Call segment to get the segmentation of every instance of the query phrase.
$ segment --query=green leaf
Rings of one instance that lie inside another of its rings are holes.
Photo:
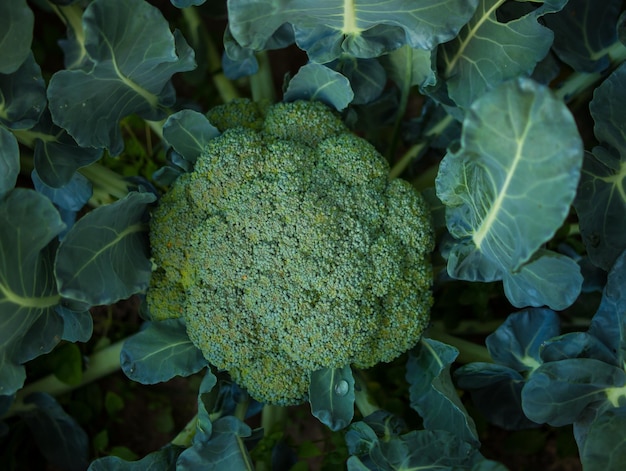
[[[548,13],[558,11],[566,4],[567,0],[546,0],[542,5],[523,16],[504,23],[499,21],[496,13],[506,0],[480,0],[476,13],[455,38],[441,47],[439,55],[443,69],[440,73],[446,81],[450,98],[461,108],[468,108],[473,102],[487,91],[505,81],[520,76],[530,76],[537,63],[547,55],[553,40],[553,32],[538,22],[539,18]]]
[[[194,346],[189,339],[184,325],[180,319],[146,323],[145,328],[128,339],[124,344],[120,358],[122,369],[129,378],[143,384],[153,384],[166,381],[176,376],[188,376],[207,366],[207,362],[202,355],[201,351]]]
[[[26,398],[24,402],[36,405],[36,409],[23,413],[22,417],[27,424],[39,448],[49,462],[59,469],[71,471],[82,471],[88,466],[89,440],[87,434],[73,418],[64,411],[54,398],[44,393],[33,393]]]
[[[146,119],[155,120],[164,118],[164,108],[174,103],[174,92],[169,81],[173,74],[194,69],[195,65],[193,52],[178,30],[171,34],[169,25],[159,10],[142,0],[93,0],[86,9],[83,18],[86,51],[94,65],[87,70],[61,70],[53,75],[48,88],[48,98],[53,119],[56,124],[67,130],[81,147],[107,148],[113,156],[120,154],[124,146],[118,123],[123,118],[134,113]]]
[[[492,281],[502,278],[505,272],[513,273],[521,269],[545,242],[551,239],[566,217],[576,193],[583,153],[581,140],[574,119],[564,104],[553,96],[548,88],[523,78],[503,84],[484,95],[472,105],[463,123],[463,130],[459,150],[448,152],[441,163],[436,181],[437,196],[446,205],[446,221],[449,232],[457,240],[448,250],[448,272],[452,277],[472,281]],[[530,271],[524,281],[533,280]],[[527,302],[533,302],[532,296],[528,296]]]
[[[429,429],[445,430],[456,435],[462,440],[475,445],[479,444],[478,436],[474,422],[465,409],[458,396],[450,375],[450,366],[458,356],[458,349],[431,339],[424,338],[420,342],[419,346],[414,352],[410,352],[406,372],[406,379],[410,386],[409,391],[410,395],[411,407],[418,412],[424,421],[424,428]]]
[[[617,20],[622,7],[622,0],[606,0],[596,3],[591,3],[586,0],[568,0],[567,4],[560,12],[545,16],[545,23],[555,34],[553,48],[559,58],[572,67],[576,71],[592,73],[604,70],[611,64],[606,49],[617,41]]]
[[[29,54],[19,68],[13,73],[6,75],[0,74],[0,123],[11,129],[28,129],[36,124],[47,105],[45,84],[41,71],[32,54]]]
[[[617,259],[609,274],[600,305],[591,322],[589,334],[600,340],[614,356],[613,364],[621,366],[626,364],[626,250]]]
[[[34,16],[27,4],[25,0],[13,0],[9,1],[0,2],[0,57],[2,57],[2,61],[0,61],[0,74],[9,74],[15,72],[26,59],[29,54],[32,40],[34,21]]]
[[[89,311],[81,312],[76,312],[61,306],[57,306],[56,311],[59,316],[63,319],[63,328],[62,339],[71,342],[86,342],[91,338],[93,330],[93,320]]]
[[[174,149],[180,155],[187,161],[194,164],[208,142],[209,141],[220,134],[218,129],[214,127],[204,115],[192,110],[187,109],[178,112],[170,116],[163,125],[163,137]]]
[[[607,410],[594,420],[589,429],[584,445],[580,451],[580,456],[583,467],[585,471],[597,471],[616,470],[621,468],[626,460],[626,407]]]
[[[336,61],[327,65],[347,78],[350,84],[350,88],[355,93],[351,104],[367,104],[379,98],[383,91],[387,80],[385,71],[378,59],[359,59],[349,56],[345,56]]]
[[[186,449],[179,457],[176,467],[176,471],[194,471],[200,469],[225,469],[235,471],[253,471],[254,467],[245,444],[242,438],[249,437],[252,433],[250,427],[233,416],[226,416],[220,418],[213,423],[213,435],[208,442],[194,441],[193,446]]]
[[[149,283],[151,272],[147,236],[146,210],[149,203],[155,201],[155,196],[150,193],[131,192],[123,199],[109,205],[100,207],[88,213],[73,226],[59,246],[55,268],[60,293],[66,297],[92,305],[110,304],[146,289]]]
[[[58,379],[67,384],[72,385],[80,385],[83,376],[82,373],[83,363],[82,354],[78,346],[73,343],[65,343],[54,350],[48,359],[52,372]]]
[[[176,462],[183,449],[172,445],[167,445],[158,451],[149,454],[139,460],[130,462],[116,456],[109,456],[98,459],[92,462],[87,471],[170,471],[176,469]]]
[[[40,179],[48,186],[52,188],[60,188],[66,186],[71,180],[77,170],[98,160],[103,154],[103,149],[79,147],[74,139],[62,129],[52,123],[50,114],[47,109],[41,117],[40,122],[23,135],[31,137],[34,141],[34,165]]]
[[[422,0],[418,2],[407,2],[403,0],[390,0],[382,3],[377,0],[362,0],[358,2],[351,0],[291,0],[287,8],[283,0],[256,0],[244,2],[229,2],[229,27],[235,40],[243,47],[262,51],[274,33],[285,23],[293,25],[297,45],[307,52],[312,61],[322,63],[329,62],[345,54],[360,58],[371,58],[383,55],[406,43],[414,48],[430,49],[453,38],[471,16],[476,6],[476,0]]]
[[[416,86],[423,87],[435,85],[437,79],[435,71],[436,67],[433,51],[413,48],[406,45],[384,56],[380,59],[390,78],[401,88],[407,83],[411,86]]]
[[[354,403],[355,399],[354,382],[351,367],[348,365],[342,368],[326,368],[312,372],[309,390],[309,401],[311,405],[312,414],[332,430],[336,431],[347,427],[352,420],[354,413]]]
[[[528,309],[510,315],[495,331],[486,338],[485,344],[491,356],[496,362],[509,367],[519,372],[530,372],[541,364],[540,351],[545,342],[560,334],[560,325],[559,318],[554,311],[547,309]]]
[[[578,192],[574,205],[580,219],[580,231],[590,259],[597,266],[609,271],[616,258],[626,247],[626,239],[624,235],[626,228],[626,192],[624,182],[626,175],[626,139],[622,124],[626,119],[626,111],[621,104],[626,98],[626,63],[617,69],[595,90],[593,99],[590,104],[590,111],[595,123],[594,132],[601,145],[593,148],[593,154],[586,153]]]
[[[17,181],[20,169],[20,159],[18,143],[13,134],[4,128],[0,127],[0,198],[13,189]]]
[[[0,202],[0,311],[2,315],[0,322],[0,395],[10,395],[22,386],[25,376],[24,369],[13,359],[20,354],[20,346],[23,339],[40,316],[51,315],[61,299],[58,293],[53,273],[54,250],[56,246],[53,240],[64,227],[58,212],[49,200],[32,190],[18,188],[9,192]]]
[[[347,78],[341,74],[321,64],[310,63],[300,68],[296,75],[290,80],[287,89],[284,94],[284,101],[309,100],[318,100],[340,111],[346,108],[353,99],[354,95],[349,82]]]
[[[528,418],[538,423],[547,423],[553,426],[561,426],[573,423],[580,418],[586,408],[592,404],[607,400],[606,391],[611,388],[624,386],[626,382],[626,375],[622,369],[595,359],[587,358],[574,358],[544,363],[530,376],[522,391],[522,404],[524,412]]]
[[[564,255],[542,249],[538,251],[531,261],[522,266],[517,272],[503,272],[503,285],[507,299],[516,307],[523,307],[527,306],[540,307],[546,305],[556,310],[562,310],[574,303],[581,291],[583,280],[579,264],[572,259]]]

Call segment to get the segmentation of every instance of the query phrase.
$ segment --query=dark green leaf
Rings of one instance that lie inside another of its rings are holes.
[[[354,403],[355,399],[354,384],[355,384],[351,369],[348,365],[342,368],[328,368],[312,372],[309,390],[309,401],[311,405],[312,414],[332,430],[336,431],[347,427],[352,420],[354,413]]]
[[[489,422],[506,430],[519,430],[537,427],[536,423],[529,420],[523,412],[521,401],[521,392],[525,382],[524,377],[518,372],[506,366],[490,363],[474,362],[463,366],[456,371],[454,376],[458,387],[470,392],[473,404],[477,407]]]
[[[525,414],[532,420],[538,423],[547,423],[554,426],[562,426],[575,422],[589,405],[598,401],[606,401],[608,389],[621,387],[626,384],[626,374],[624,370],[594,359],[581,358],[544,363],[532,373],[522,391],[522,403]]]
[[[194,436],[194,441],[207,442],[210,438],[212,434],[212,423],[210,417],[211,410],[207,409],[207,404],[210,400],[211,392],[217,383],[217,379],[208,368],[199,388],[198,399],[198,411],[196,427],[196,433]]]
[[[327,65],[335,70],[347,78],[354,93],[352,104],[367,104],[379,98],[385,86],[386,80],[386,74],[384,69],[378,60],[374,59],[359,59],[347,56]]]
[[[14,357],[14,361],[21,364],[25,363],[41,355],[51,352],[61,339],[63,331],[63,320],[55,311],[61,306],[58,306],[53,310],[46,312],[37,318],[35,322],[22,337],[19,350]]]
[[[458,349],[431,339],[423,338],[415,352],[410,352],[406,373],[406,379],[410,386],[409,390],[411,403],[411,407],[418,412],[424,421],[424,428],[432,430],[445,430],[458,436],[461,440],[478,445],[479,441],[474,422],[465,409],[459,398],[450,376],[450,366],[458,356]]]
[[[15,72],[29,55],[33,32],[34,20],[34,16],[27,4],[25,0],[13,0],[0,2],[0,56],[2,59],[0,62],[0,74],[9,74]]]
[[[168,445],[157,451],[149,454],[140,460],[131,462],[127,461],[115,456],[108,456],[96,460],[89,466],[88,471],[176,471],[176,462],[183,449],[172,445]]]
[[[436,67],[433,51],[420,49],[415,49],[406,45],[380,58],[390,78],[401,88],[407,83],[411,86],[416,86],[423,87],[435,85],[437,79],[435,71]]]
[[[48,98],[54,122],[68,131],[81,147],[107,148],[112,155],[118,155],[124,148],[118,123],[123,118],[134,113],[148,119],[156,120],[164,117],[163,107],[171,105],[174,100],[174,92],[169,81],[173,74],[194,69],[195,65],[193,53],[178,30],[171,34],[169,25],[159,10],[143,0],[93,0],[86,9],[83,18],[86,50],[94,66],[87,70],[62,70],[53,75],[48,88]]]
[[[531,371],[541,364],[540,349],[546,341],[558,335],[560,331],[559,317],[550,309],[529,309],[508,316],[504,323],[486,338],[485,343],[494,361],[507,366],[519,372]]]
[[[29,54],[26,59],[16,71],[8,75],[0,74],[0,123],[11,129],[30,129],[36,124],[47,105],[44,80],[39,66],[35,61],[33,55]]]
[[[404,44],[415,48],[430,49],[452,38],[471,16],[476,6],[476,0],[425,0],[418,3],[408,3],[401,0],[393,0],[381,3],[376,0],[365,0],[358,2],[339,2],[335,0],[319,0],[313,3],[308,0],[292,0],[288,8],[279,0],[258,0],[245,2],[229,2],[229,26],[234,38],[242,47],[261,51],[275,31],[285,23],[293,24],[297,45],[306,51],[313,61],[322,63],[334,60],[345,54],[360,58],[373,58],[391,51]]]
[[[343,110],[354,99],[354,94],[347,78],[341,74],[323,65],[312,63],[301,67],[297,74],[290,81],[284,95],[284,101],[307,100],[318,100],[338,110]]]
[[[81,312],[77,312],[61,306],[57,306],[56,311],[63,320],[63,328],[62,339],[71,342],[86,342],[91,338],[93,329],[93,320],[89,311]]]
[[[69,471],[82,471],[88,466],[89,440],[86,433],[75,420],[64,411],[54,398],[44,393],[33,393],[26,398],[24,402],[36,405],[37,409],[21,414],[31,431],[39,448],[47,459],[57,468]]]
[[[460,149],[448,152],[441,163],[436,181],[437,195],[446,206],[446,219],[449,233],[459,241],[450,248],[448,256],[448,273],[455,278],[477,281],[492,281],[503,277],[504,272],[517,272],[559,228],[567,215],[575,195],[582,162],[582,143],[574,120],[566,106],[552,95],[549,89],[525,78],[505,83],[487,93],[474,103],[464,121]],[[534,276],[531,270],[523,281],[528,285]],[[546,283],[542,277],[536,277],[537,282]],[[532,291],[527,303],[534,300]]]
[[[125,341],[121,356],[121,368],[128,377],[143,384],[151,384],[166,381],[176,376],[187,376],[194,373],[207,366],[207,362],[202,355],[201,351],[196,348],[188,338],[184,324],[178,320],[167,320],[159,322],[151,322],[142,330]]]
[[[83,375],[83,360],[81,352],[78,346],[73,343],[65,343],[54,350],[50,356],[46,359],[53,373],[58,379],[64,383],[75,386],[81,383]]]
[[[580,452],[580,456],[583,467],[585,471],[599,471],[616,470],[621,469],[626,461],[626,408],[622,408],[610,409],[603,413],[591,424],[583,447]]]
[[[580,222],[580,231],[591,261],[608,272],[617,257],[626,247],[626,239],[623,234],[626,229],[626,194],[624,190],[624,179],[626,175],[626,141],[621,123],[626,122],[626,109],[620,105],[626,98],[626,63],[616,70],[595,90],[593,99],[590,104],[590,111],[595,123],[594,132],[601,145],[593,149],[593,154],[586,153],[578,194],[574,203]]]
[[[496,12],[504,0],[480,0],[476,13],[453,40],[442,46],[440,55],[443,68],[442,74],[446,81],[450,97],[460,108],[468,108],[473,102],[487,91],[512,78],[530,75],[538,62],[547,55],[553,40],[553,33],[537,21],[545,14],[561,10],[568,0],[545,0],[542,5],[520,18],[503,23],[498,20]]]
[[[251,435],[251,428],[233,416],[226,416],[215,421],[213,425],[213,434],[209,442],[194,442],[193,446],[184,451],[180,456],[177,462],[176,471],[194,471],[198,469],[222,469],[236,471],[254,471],[254,466],[242,439]]]
[[[187,161],[194,164],[208,142],[208,141],[220,134],[218,130],[209,121],[206,116],[195,111],[186,109],[178,112],[170,116],[165,123],[163,127],[163,137],[174,149],[178,153]]]
[[[4,128],[0,127],[0,199],[7,193],[14,188],[20,169],[20,158],[18,144],[13,134]]]
[[[67,134],[64,130],[53,124],[47,110],[42,116],[40,121],[30,132],[34,139],[34,162],[36,171],[43,182],[53,188],[59,188],[69,184],[77,169],[84,167],[98,160],[103,154],[103,149],[79,147],[71,136]]]
[[[556,310],[562,310],[574,303],[582,289],[583,278],[578,263],[567,256],[546,250],[541,249],[533,257],[531,261],[525,264],[515,272],[503,272],[503,285],[507,299],[516,307],[534,306],[538,307],[547,305]]]
[[[60,293],[66,297],[92,305],[110,304],[118,300],[126,298],[147,288],[151,274],[147,236],[146,210],[148,204],[156,199],[152,193],[131,192],[123,199],[109,205],[100,207],[90,212],[78,221],[67,234],[59,247],[55,268]]]
[[[175,6],[179,8],[185,8],[189,7],[202,5],[207,0],[171,0],[171,3]]]
[[[606,69],[610,64],[606,49],[617,41],[617,21],[622,5],[621,0],[604,0],[598,3],[591,3],[586,0],[568,0],[567,4],[560,12],[545,16],[545,23],[555,34],[553,48],[559,58],[576,70],[582,72],[599,72]]]
[[[588,333],[600,340],[615,357],[614,365],[623,367],[626,361],[626,250],[617,259],[608,277],[600,306],[593,318]]]
[[[55,243],[50,244],[64,226],[57,211],[48,199],[32,190],[17,188],[8,193],[0,203],[0,310],[3,314],[0,324],[0,395],[10,395],[22,386],[25,377],[23,367],[16,363],[14,357],[19,356],[20,345],[23,338],[41,316],[51,315],[61,299],[58,293],[53,271]]]

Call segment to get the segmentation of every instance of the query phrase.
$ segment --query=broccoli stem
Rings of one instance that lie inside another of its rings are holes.
[[[90,205],[95,207],[104,205],[125,197],[129,192],[129,183],[121,176],[117,173],[98,163],[94,163],[78,170],[81,174],[91,181],[93,188],[93,194],[89,201]]]
[[[409,148],[397,163],[391,168],[389,176],[391,179],[399,177],[402,173],[409,165],[413,161],[424,151],[425,151],[433,139],[443,133],[447,126],[451,124],[454,120],[451,115],[447,115],[440,120],[430,129],[423,135],[421,140]]]
[[[191,445],[197,429],[197,424],[198,416],[197,414],[191,419],[190,419],[183,429],[178,433],[174,439],[172,439],[170,443],[173,445],[187,448]]]
[[[607,76],[610,72],[626,61],[626,47],[619,41],[617,41],[604,51],[609,57],[611,64],[608,71],[607,70],[595,73],[576,72],[570,75],[555,91],[555,95],[559,98],[567,102],[571,101],[578,96],[586,92]]]
[[[363,375],[363,373],[353,367],[353,370],[355,382],[355,404],[362,417],[364,418],[381,409],[375,402],[368,391],[367,384]]]
[[[48,0],[47,4],[69,29],[73,30],[74,39],[80,46],[80,54],[75,63],[80,63],[85,56],[87,55],[85,47],[85,36],[82,23],[83,10],[78,3],[65,6],[59,6]]]
[[[400,100],[396,117],[393,129],[391,142],[388,151],[387,158],[391,163],[394,159],[400,137],[400,133],[406,110],[411,89],[412,75],[412,64],[413,56],[411,48],[404,48],[407,50],[407,54],[405,55],[407,63],[405,67],[405,76],[401,88]]]
[[[61,381],[53,374],[47,376],[39,380],[29,384],[17,392],[15,400],[3,418],[4,419],[24,411],[30,410],[33,406],[24,402],[24,399],[30,394],[36,392],[44,392],[53,396],[58,396],[72,391],[92,382],[109,375],[120,369],[120,355],[124,341],[122,340],[95,352],[91,355],[86,363],[87,367],[83,373],[81,383],[74,385],[70,385]]]
[[[256,54],[256,56],[259,66],[258,72],[250,77],[250,81],[251,95],[254,102],[262,102],[266,101],[273,103],[276,98],[270,62],[267,51],[261,51]]]
[[[186,35],[194,50],[197,51],[205,51],[204,61],[207,66],[210,75],[223,103],[227,103],[239,97],[239,93],[231,81],[223,74],[220,54],[211,37],[205,27],[196,7],[191,6],[182,9],[182,13],[187,27]]]

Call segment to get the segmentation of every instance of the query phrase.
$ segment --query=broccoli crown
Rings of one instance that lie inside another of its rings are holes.
[[[391,360],[415,345],[430,317],[432,272],[429,258],[434,243],[429,211],[422,197],[405,181],[388,178],[388,164],[370,143],[350,132],[337,115],[318,102],[280,103],[263,109],[241,102],[215,110],[209,115],[223,133],[209,142],[192,172],[181,176],[161,199],[151,222],[151,243],[156,267],[147,297],[150,314],[154,320],[183,316],[191,340],[217,368],[226,370],[257,399],[272,404],[297,404],[306,400],[311,371],[354,364],[360,368]]]

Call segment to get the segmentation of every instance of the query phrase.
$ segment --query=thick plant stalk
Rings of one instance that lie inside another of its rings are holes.
[[[44,392],[53,396],[58,396],[79,388],[111,374],[120,369],[120,354],[125,340],[121,340],[92,354],[87,361],[87,368],[83,373],[81,383],[74,385],[70,385],[61,381],[53,374],[47,376],[26,386],[17,392],[15,400],[8,412],[3,418],[4,419],[31,408],[31,406],[23,401],[29,394],[37,392]]]

